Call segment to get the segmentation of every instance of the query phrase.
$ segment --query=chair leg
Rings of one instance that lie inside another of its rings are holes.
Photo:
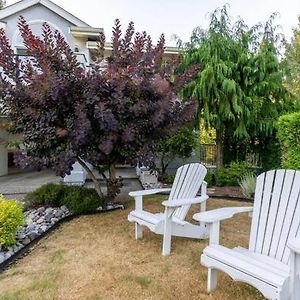
[[[137,223],[135,223],[135,236],[136,240],[144,238],[143,237],[143,226],[142,226]]]
[[[166,256],[170,255],[171,247],[171,238],[172,222],[171,217],[168,217],[167,215],[169,214],[166,214],[165,222],[164,227],[163,244],[162,256]]]
[[[208,268],[208,277],[207,288],[208,292],[211,292],[216,289],[217,285],[218,277],[218,270],[210,268]]]

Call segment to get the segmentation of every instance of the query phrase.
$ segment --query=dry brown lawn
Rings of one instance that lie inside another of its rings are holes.
[[[221,273],[218,289],[212,294],[206,294],[206,269],[200,265],[199,258],[201,252],[207,244],[207,240],[203,241],[180,238],[173,238],[171,257],[161,257],[161,237],[146,230],[143,240],[135,241],[134,236],[134,225],[127,221],[127,215],[134,205],[131,201],[125,211],[117,211],[101,215],[84,216],[65,224],[47,238],[41,241],[30,254],[0,276],[0,300],[6,300],[11,299],[15,300],[80,299],[211,299],[233,300],[264,299],[254,288],[245,284],[233,282],[227,275]],[[250,222],[247,215],[243,214],[222,223],[222,243],[228,246],[242,245],[247,247]],[[145,199],[145,208],[156,212],[160,210],[161,197]],[[249,205],[244,203],[218,200],[209,200],[209,209],[222,206]]]

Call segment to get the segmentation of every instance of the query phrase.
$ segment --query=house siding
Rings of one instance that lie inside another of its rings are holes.
[[[37,4],[22,11],[1,20],[1,21],[6,23],[6,34],[13,46],[14,46],[19,43],[19,38],[17,43],[15,38],[17,30],[18,19],[21,14],[26,20],[29,23],[33,21],[42,20],[50,23],[55,25],[59,29],[66,39],[73,50],[75,46],[75,41],[73,37],[70,32],[69,27],[74,25],[41,4]],[[37,27],[33,25],[33,31],[36,35],[41,33],[40,26],[43,23],[39,23]]]

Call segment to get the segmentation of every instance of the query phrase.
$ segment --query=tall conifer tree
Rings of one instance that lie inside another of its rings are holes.
[[[236,141],[249,142],[254,136],[262,134],[269,135],[271,134],[278,116],[284,105],[285,91],[282,83],[283,76],[276,50],[277,35],[273,22],[276,15],[273,14],[265,26],[259,25],[248,28],[242,19],[232,24],[226,6],[216,10],[210,15],[210,24],[208,30],[195,29],[187,48],[180,71],[184,70],[192,64],[201,64],[201,71],[196,79],[191,82],[183,91],[184,96],[194,96],[198,102],[198,118],[204,120],[206,126],[211,126],[216,129],[217,157],[217,166],[223,165],[223,149],[225,137],[229,136]]]

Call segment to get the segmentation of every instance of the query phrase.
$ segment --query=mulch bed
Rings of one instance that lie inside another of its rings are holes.
[[[246,201],[252,201],[252,200],[247,198],[244,196],[240,187],[228,186],[224,187],[214,186],[208,188],[208,195],[211,197],[221,198],[226,199],[230,199]]]

